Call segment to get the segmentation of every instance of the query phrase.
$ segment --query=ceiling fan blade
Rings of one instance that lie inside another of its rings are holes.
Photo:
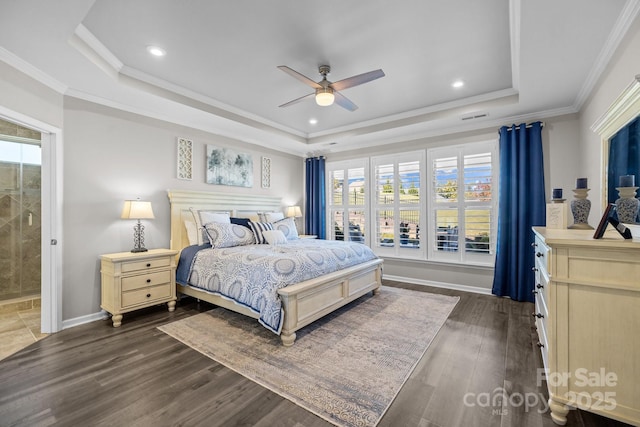
[[[385,76],[384,72],[380,69],[354,76],[332,83],[329,86],[333,88],[334,90],[339,91],[362,84]]]
[[[335,91],[334,90],[335,103],[348,110],[352,112],[358,109],[358,106],[356,105],[350,100],[340,93]]]
[[[309,78],[290,68],[286,66],[282,65],[277,67],[278,68],[286,73],[308,85],[314,88],[314,89],[318,88],[322,88],[322,86],[316,82]]]
[[[308,94],[293,100],[281,105],[278,106],[280,107],[286,107],[297,103],[311,97],[315,96],[315,93],[311,93],[309,94]]]

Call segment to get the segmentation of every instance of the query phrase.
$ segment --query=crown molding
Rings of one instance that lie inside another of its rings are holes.
[[[627,0],[614,26],[587,77],[578,94],[574,103],[576,110],[580,110],[594,89],[599,79],[605,70],[618,47],[627,33],[630,27],[640,12],[640,0]]]
[[[15,68],[28,76],[41,83],[58,93],[65,94],[68,89],[68,86],[50,76],[31,64],[2,47],[0,47],[0,60]]]

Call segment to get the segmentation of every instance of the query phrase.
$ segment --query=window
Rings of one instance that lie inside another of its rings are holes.
[[[375,157],[371,159],[373,177],[374,193],[372,208],[374,219],[374,249],[381,255],[399,255],[412,258],[424,258],[425,253],[420,227],[425,221],[424,210],[424,198],[421,193],[421,177],[425,176],[422,170],[424,163],[424,150],[400,155]]]
[[[429,150],[427,154],[430,180],[430,230],[435,239],[430,239],[429,258],[462,262],[492,263],[495,248],[497,188],[496,184],[497,167],[496,142],[470,144],[458,147]]]
[[[498,158],[497,153],[497,140],[449,147],[435,148],[399,154],[379,156],[326,164],[328,193],[327,225],[328,239],[359,241],[370,245],[379,256],[493,266],[497,231]]]
[[[367,226],[366,222],[367,214],[367,179],[368,169],[366,160],[331,163],[326,165],[328,203],[327,216],[327,238],[337,240],[345,240],[365,243]]]

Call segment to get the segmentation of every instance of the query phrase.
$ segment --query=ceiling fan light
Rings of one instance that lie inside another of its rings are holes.
[[[322,106],[329,106],[333,104],[335,97],[333,93],[333,89],[329,88],[321,88],[316,90],[316,95],[315,97],[317,105]]]

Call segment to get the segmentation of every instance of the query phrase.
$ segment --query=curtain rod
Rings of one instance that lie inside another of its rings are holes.
[[[514,129],[519,130],[521,126],[519,125],[514,126],[516,127],[508,127],[508,129],[506,130],[510,131]],[[526,128],[531,128],[532,126],[532,124],[528,124],[527,123]],[[545,125],[545,123],[540,121],[541,127],[544,127]]]

